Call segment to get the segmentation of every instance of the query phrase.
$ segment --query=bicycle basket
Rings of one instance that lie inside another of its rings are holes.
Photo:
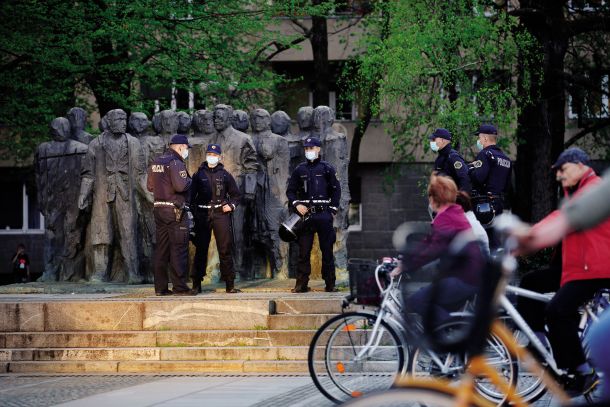
[[[349,274],[350,292],[351,296],[357,304],[366,305],[379,306],[381,301],[380,290],[375,279],[375,270],[378,264],[374,261],[369,259],[361,259],[355,258],[349,260],[347,268]]]

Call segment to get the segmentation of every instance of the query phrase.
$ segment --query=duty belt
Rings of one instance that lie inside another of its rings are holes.
[[[197,205],[198,208],[205,209],[215,209],[220,208],[225,205],[221,204],[217,204],[219,205]]]
[[[298,203],[308,205],[309,212],[313,214],[317,213],[321,213],[325,212],[328,208],[330,204],[331,200],[299,200],[295,202]]]
[[[175,207],[175,204],[172,202],[159,201],[155,201],[153,205],[154,205],[154,207],[166,206],[167,207]]]

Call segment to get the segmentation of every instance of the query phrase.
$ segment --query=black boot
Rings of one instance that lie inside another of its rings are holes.
[[[201,280],[193,280],[193,284],[192,286],[194,291],[197,291],[197,293],[202,293],[202,289],[201,282],[202,284]]]

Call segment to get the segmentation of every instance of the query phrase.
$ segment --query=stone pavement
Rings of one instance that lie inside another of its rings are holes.
[[[303,407],[307,406],[330,407],[335,405],[317,391],[309,376],[295,375],[225,375],[219,374],[194,376],[162,375],[82,375],[62,376],[48,375],[32,376],[6,375],[0,376],[0,407],[32,407],[55,406],[76,407],[80,406],[93,407],[122,406],[127,404],[131,407],[166,406],[188,407],[192,406],[253,407]],[[535,407],[548,407],[554,405],[548,396],[535,403]]]

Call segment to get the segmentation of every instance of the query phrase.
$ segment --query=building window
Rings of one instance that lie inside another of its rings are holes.
[[[608,96],[610,91],[609,80],[609,75],[605,74],[592,77],[591,82],[599,84],[599,91],[591,91],[580,88],[569,93],[568,98],[568,117],[571,119],[589,119],[606,118],[610,117],[609,113],[610,109],[609,98]]]
[[[25,183],[21,182],[8,182],[3,184],[3,189],[8,199],[4,199],[6,204],[0,214],[0,234],[39,234],[44,232],[44,219],[38,208],[35,196],[29,196]]]
[[[341,93],[337,91],[329,91],[329,107],[332,108],[335,113],[335,119],[338,120],[354,121],[358,119],[358,111],[357,106],[353,99],[347,95]],[[313,92],[309,92],[309,105],[313,107]]]

